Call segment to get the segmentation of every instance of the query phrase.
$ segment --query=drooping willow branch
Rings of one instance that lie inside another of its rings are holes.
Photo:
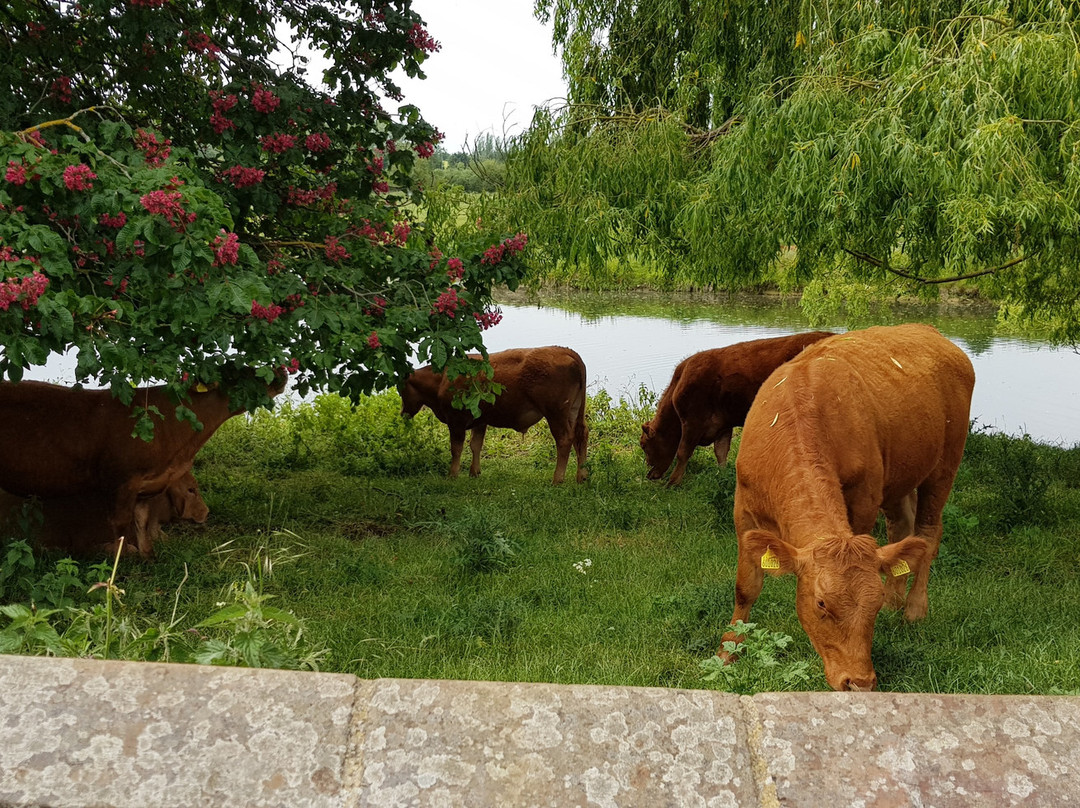
[[[944,278],[925,278],[891,267],[883,260],[863,252],[842,247],[843,251],[859,260],[886,271],[897,276],[926,285],[934,285],[955,282],[972,279],[996,273],[1017,265],[1033,257],[1036,253],[1019,257],[999,266],[961,275]]]

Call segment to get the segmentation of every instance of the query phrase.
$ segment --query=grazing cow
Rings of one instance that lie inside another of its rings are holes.
[[[904,609],[907,620],[922,619],[928,611],[927,586],[930,564],[937,554],[942,533],[942,513],[961,460],[969,425],[969,408],[975,377],[966,354],[929,325],[913,324],[850,332],[817,343],[774,372],[763,384],[744,425],[738,458],[734,516],[739,546],[733,623],[746,619],[763,586],[763,572],[797,575],[796,609],[800,622],[824,662],[827,681],[836,690],[872,690],[877,681],[870,653],[874,624],[882,605]],[[886,517],[889,544],[880,547],[870,534],[880,509]],[[723,641],[742,641],[732,630]],[[910,573],[914,573],[910,593],[905,593]]]
[[[667,388],[661,397],[654,418],[642,424],[641,446],[645,453],[648,479],[660,479],[677,456],[677,463],[669,478],[668,486],[679,484],[696,447],[712,444],[718,463],[722,466],[726,463],[734,427],[741,426],[761,384],[776,367],[794,357],[808,345],[832,335],[828,332],[810,332],[783,337],[755,340],[693,354],[678,364]]]
[[[459,474],[466,429],[472,429],[470,476],[478,476],[481,452],[487,427],[511,428],[523,433],[540,420],[545,418],[557,445],[557,461],[553,483],[558,484],[563,481],[571,447],[575,449],[577,457],[577,482],[584,480],[588,430],[585,422],[586,378],[585,366],[579,355],[569,348],[552,346],[546,347],[508,350],[490,354],[489,360],[494,372],[492,381],[504,387],[493,403],[480,403],[480,417],[474,417],[468,409],[456,409],[452,405],[457,380],[450,380],[426,366],[410,374],[401,386],[402,414],[411,418],[426,404],[438,419],[449,426],[452,459],[450,476],[455,478]],[[469,358],[481,359],[478,354]]]
[[[117,540],[109,525],[106,503],[100,494],[81,494],[39,500],[43,520],[36,538],[41,547],[81,555],[90,555],[103,552],[111,555],[115,553]],[[177,521],[205,522],[209,512],[201,496],[194,476],[189,471],[175,481],[162,493],[137,500],[133,514],[133,521],[124,535],[136,536],[142,530],[151,545],[161,535],[161,524]],[[0,526],[14,527],[15,518],[27,499],[0,491]],[[125,551],[136,552],[136,546],[125,544]]]
[[[176,404],[162,386],[137,389],[132,406],[125,406],[107,390],[88,390],[30,381],[16,383],[0,382],[0,444],[6,449],[0,456],[0,488],[17,495],[50,498],[83,494],[100,496],[106,505],[112,538],[117,538],[135,524],[136,536],[129,535],[145,558],[152,554],[152,544],[146,533],[147,522],[134,519],[138,499],[157,496],[190,471],[195,454],[226,420],[243,410],[230,408],[227,392],[217,387],[202,391],[192,388],[187,406],[204,426],[200,432],[173,416]],[[156,407],[164,416],[155,422],[153,439],[149,442],[133,436],[132,407]],[[283,379],[269,389],[272,396],[284,389]]]

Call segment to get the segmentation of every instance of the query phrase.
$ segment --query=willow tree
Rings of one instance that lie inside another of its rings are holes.
[[[947,283],[966,280],[1000,303],[1004,312],[1049,320],[1060,340],[1080,340],[1080,4],[1063,0],[849,0],[761,3],[744,0],[540,0],[537,14],[552,18],[570,87],[569,107],[539,113],[510,159],[506,203],[509,214],[529,223],[539,258],[596,264],[631,250],[655,257],[684,278],[733,286],[756,282],[784,248],[797,247],[794,279],[804,287],[806,305],[817,311],[846,297],[934,290]],[[648,54],[665,54],[647,83]]]

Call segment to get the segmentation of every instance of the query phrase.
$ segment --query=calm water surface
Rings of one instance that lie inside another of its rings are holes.
[[[604,388],[613,398],[637,396],[640,385],[660,394],[667,385],[676,364],[691,353],[748,340],[812,330],[796,307],[771,304],[729,306],[721,304],[687,306],[662,315],[597,313],[607,307],[583,305],[578,312],[548,302],[542,305],[503,304],[504,321],[485,334],[488,350],[560,344],[576,349],[586,363],[590,393]],[[942,316],[926,311],[907,311],[893,320],[932,322],[971,357],[977,378],[972,405],[972,416],[981,425],[1014,435],[1027,434],[1039,441],[1069,445],[1080,443],[1080,421],[1077,417],[1080,394],[1080,357],[1070,349],[1054,349],[1038,341],[995,335],[993,316]],[[826,326],[827,330],[844,331],[843,326]]]
[[[748,340],[812,330],[796,305],[759,301],[673,301],[653,295],[646,298],[579,293],[567,298],[545,299],[541,305],[515,297],[513,302],[503,302],[504,321],[485,334],[488,350],[561,344],[578,350],[587,366],[590,393],[604,389],[614,398],[636,398],[642,385],[658,394],[666,387],[675,365],[691,353]],[[971,357],[977,376],[971,414],[978,424],[1014,435],[1027,434],[1039,441],[1068,445],[1079,444],[1080,356],[1069,349],[1052,348],[1036,340],[997,335],[993,314],[942,314],[936,310],[904,308],[897,316],[877,316],[876,322],[925,321],[935,325]],[[74,358],[54,356],[50,364],[27,373],[27,378],[74,383]],[[842,325],[830,325],[827,330],[844,331]]]

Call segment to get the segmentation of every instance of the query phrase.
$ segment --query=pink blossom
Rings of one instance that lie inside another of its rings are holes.
[[[400,221],[395,223],[393,229],[394,240],[397,245],[404,246],[411,231],[411,226],[408,222]]]
[[[275,154],[284,152],[296,145],[296,137],[292,135],[283,133],[270,134],[260,138],[260,142],[263,150]]]
[[[210,91],[209,96],[212,102],[212,112],[210,120],[211,125],[215,132],[220,135],[227,130],[236,128],[235,122],[225,116],[225,113],[232,109],[238,101],[236,94],[225,94],[220,91]]]
[[[36,303],[49,285],[49,279],[35,268],[32,275],[21,278],[10,278],[0,283],[0,310],[7,311],[13,303],[19,303],[25,311]]]
[[[178,232],[183,232],[188,224],[194,221],[196,217],[196,213],[188,213],[182,206],[182,194],[178,191],[157,190],[149,193],[140,198],[140,203],[151,215],[162,215],[167,219],[171,227]]]
[[[483,331],[493,327],[502,321],[503,316],[501,311],[496,307],[487,309],[483,312],[474,312],[473,315],[479,325],[481,330]]]
[[[276,304],[272,304],[267,308],[253,299],[251,309],[251,316],[257,319],[263,319],[271,323],[284,313],[284,309],[280,306]]]
[[[367,339],[368,346],[372,349],[376,349],[380,347],[380,342],[377,333],[373,330]]]
[[[13,161],[9,161],[5,175],[5,180],[19,186],[25,185],[28,179],[25,165]]]
[[[364,308],[363,313],[369,316],[380,317],[385,313],[385,309],[387,305],[387,301],[383,297],[376,295],[373,299],[373,306]]]
[[[64,170],[63,175],[63,181],[68,190],[75,191],[83,191],[92,190],[92,180],[98,178],[88,165],[80,164],[67,166]]]
[[[239,240],[237,234],[233,233],[227,233],[222,229],[222,235],[216,236],[211,246],[215,255],[213,266],[236,265],[238,260]]]
[[[252,105],[256,110],[265,114],[271,114],[280,104],[282,100],[271,92],[260,87],[255,90],[252,99]]]
[[[280,260],[272,257],[267,264],[267,275],[275,275],[282,271],[286,268],[284,263]]]
[[[429,141],[420,144],[416,147],[417,153],[421,158],[429,158],[434,154],[435,148],[433,144]]]
[[[520,232],[514,236],[507,238],[501,243],[488,248],[481,259],[481,263],[491,265],[497,264],[505,258],[511,257],[524,250],[527,243],[527,236],[524,232]]]
[[[187,44],[190,50],[198,54],[206,54],[211,61],[217,61],[221,48],[213,42],[211,38],[205,33],[201,32],[191,32],[185,31],[184,33],[187,37]]]
[[[293,358],[288,365],[282,365],[281,370],[287,374],[290,375],[297,373],[300,368],[300,364],[298,358]]]
[[[135,131],[135,145],[143,152],[147,164],[152,167],[161,166],[168,158],[171,151],[171,139],[160,140],[152,133],[140,128]]]
[[[113,227],[118,229],[124,226],[127,220],[125,212],[122,211],[114,217],[106,213],[100,214],[98,218],[99,224],[109,227]]]
[[[377,193],[381,194],[385,194],[389,192],[389,187],[388,182],[384,180],[379,180],[381,181],[376,181],[373,185],[373,190]]]
[[[307,136],[305,140],[305,146],[310,152],[317,153],[327,150],[331,147],[331,142],[328,136],[324,133],[312,133]]]
[[[449,288],[437,298],[431,314],[441,313],[452,319],[456,314],[457,308],[462,302],[454,288]]]
[[[338,238],[333,236],[328,236],[325,240],[325,253],[328,260],[333,261],[339,261],[347,259],[350,255],[340,243]]]
[[[72,99],[71,84],[71,78],[63,75],[51,82],[50,89],[51,95],[62,103],[70,103]]]
[[[455,257],[448,260],[447,265],[448,270],[447,273],[448,277],[455,281],[460,280],[464,275],[464,266],[463,261],[459,258]]]
[[[408,36],[410,43],[416,48],[425,52],[434,52],[440,50],[441,47],[419,23],[415,23],[409,31]]]
[[[264,180],[266,171],[254,168],[248,168],[240,166],[234,166],[221,172],[221,176],[231,181],[235,188],[240,189],[261,183]]]
[[[436,247],[429,254],[432,260],[429,265],[429,269],[433,270],[436,268],[443,257],[442,251]]]

